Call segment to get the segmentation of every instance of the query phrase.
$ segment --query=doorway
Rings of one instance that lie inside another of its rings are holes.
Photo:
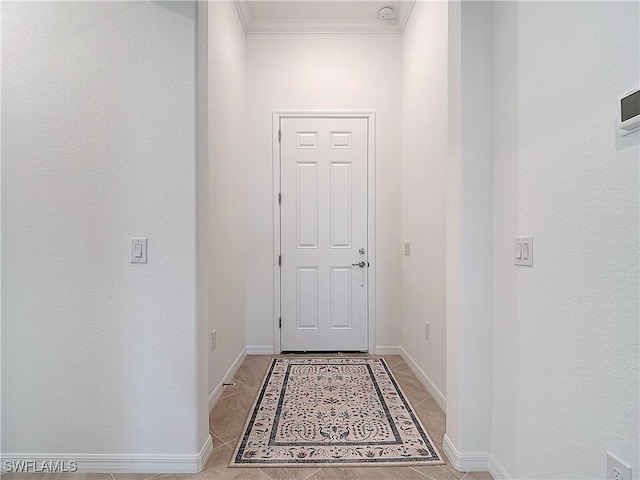
[[[274,205],[274,345],[278,351],[375,351],[375,181],[375,117],[373,113],[298,113],[276,112],[273,118],[274,133],[273,144],[274,185],[276,201]]]

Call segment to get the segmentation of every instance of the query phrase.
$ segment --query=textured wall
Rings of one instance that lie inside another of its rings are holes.
[[[245,237],[246,233],[245,212],[246,153],[245,60],[245,35],[233,2],[222,1],[209,3],[209,68],[209,194],[210,322],[210,330],[217,329],[217,346],[210,356],[210,393],[222,381],[224,376],[245,346],[245,299],[246,265]]]
[[[448,96],[449,100],[448,122],[449,152],[447,167],[447,272],[446,276],[447,316],[447,436],[455,448],[464,453],[488,454],[490,446],[492,291],[492,167],[493,157],[492,132],[492,41],[491,32],[492,4],[488,2],[451,2],[449,12]]]
[[[619,94],[638,86],[640,66],[640,14],[638,2],[565,2],[495,3],[495,104],[494,223],[494,320],[492,453],[514,479],[605,479],[605,450],[609,450],[633,466],[634,479],[640,471],[638,429],[639,388],[638,215],[638,134],[621,139],[615,128]],[[529,268],[513,266],[513,236],[534,235],[534,267]]]
[[[199,452],[204,441],[197,432],[200,417],[196,377],[195,246],[195,3],[134,2],[2,3],[2,380],[2,453],[112,453],[193,454]],[[130,265],[129,238],[149,237],[148,265]]]
[[[446,396],[446,371],[445,258],[446,251],[445,234],[445,203],[447,134],[447,2],[416,2],[402,36],[402,176],[401,181],[402,241],[411,241],[411,256],[402,256],[402,345],[442,393]],[[424,321],[430,323],[430,341],[424,339]]]
[[[251,35],[247,37],[247,72],[248,128],[246,135],[249,151],[247,176],[248,228],[246,259],[250,265],[247,283],[247,344],[272,346],[273,342],[273,221],[272,206],[273,198],[271,148],[272,114],[273,110],[371,110],[377,113],[376,215],[377,257],[377,345],[398,345],[400,324],[400,122],[401,38],[397,35],[308,35]]]

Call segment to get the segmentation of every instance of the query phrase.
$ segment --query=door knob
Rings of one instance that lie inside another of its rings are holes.
[[[353,263],[352,266],[357,266],[361,268],[364,268],[366,264],[364,261],[360,261],[359,263]]]

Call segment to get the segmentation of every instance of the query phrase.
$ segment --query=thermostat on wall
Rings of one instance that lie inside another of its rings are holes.
[[[640,130],[640,88],[637,88],[626,93],[619,97],[620,107],[620,120],[619,127],[624,130],[623,135],[626,135]]]

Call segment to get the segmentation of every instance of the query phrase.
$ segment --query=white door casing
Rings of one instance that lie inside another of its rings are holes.
[[[370,266],[375,257],[373,232],[375,215],[371,206],[374,197],[373,114],[323,114],[275,113],[274,118],[274,141],[274,179],[276,191],[282,194],[282,203],[277,203],[274,217],[275,247],[278,263],[274,278],[276,286],[274,290],[276,321],[274,325],[274,351],[374,351],[374,305],[375,269]]]

